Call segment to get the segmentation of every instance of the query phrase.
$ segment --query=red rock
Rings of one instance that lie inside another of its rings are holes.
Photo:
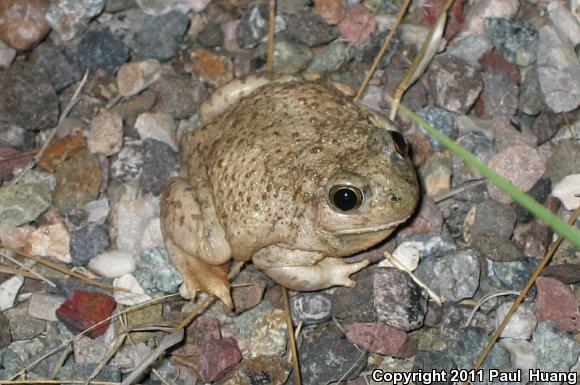
[[[344,13],[344,9],[343,5],[342,0],[315,0],[315,8],[322,17],[326,20],[328,24],[333,25],[337,24],[340,20]]]
[[[13,48],[23,50],[29,49],[36,43],[40,41],[46,36],[50,29],[48,24],[45,19],[45,15],[48,8],[48,0],[2,0],[0,3],[0,40]]]
[[[13,176],[13,172],[15,168],[23,168],[32,160],[32,156],[28,156],[16,157],[6,160],[0,162],[0,180],[4,180],[6,181],[11,180]],[[0,147],[0,158],[7,157],[11,155],[18,154],[19,151],[10,147]]]
[[[201,355],[194,358],[194,365],[198,374],[203,382],[212,382],[223,376],[239,362],[241,361],[242,356],[235,339],[230,338],[224,339],[216,339],[204,342],[202,345]]]
[[[400,358],[412,357],[417,351],[417,346],[415,342],[409,339],[406,333],[383,324],[374,324],[354,323],[343,326],[348,341],[358,345],[373,353]]]
[[[488,52],[479,60],[480,64],[487,70],[496,69],[505,73],[510,80],[514,84],[520,84],[520,74],[518,66],[514,64],[507,61],[504,57],[499,54],[495,52]]]
[[[444,34],[445,39],[450,40],[460,32],[464,26],[465,20],[463,12],[463,6],[466,0],[456,0],[449,12]],[[441,12],[446,1],[447,0],[427,0],[422,3],[420,10],[423,21],[429,26],[431,26],[435,23]]]
[[[557,328],[566,332],[576,332],[580,331],[580,312],[574,295],[567,285],[555,279],[547,277],[537,277],[536,284],[538,292],[536,303],[536,316],[539,322],[549,320],[554,321]]]
[[[344,39],[350,42],[362,43],[368,40],[376,28],[375,18],[367,8],[359,4],[355,4],[347,10],[344,17],[338,24],[338,28],[341,35]]]
[[[77,334],[93,326],[109,317],[112,313],[116,306],[116,301],[110,296],[104,294],[79,290],[75,290],[72,294],[71,298],[63,303],[56,311],[56,317],[72,332]],[[110,322],[106,321],[86,334],[86,335],[92,338],[97,338],[106,332]]]
[[[218,320],[212,317],[206,316],[198,316],[192,324],[190,324],[186,330],[185,344],[172,353],[175,355],[192,357],[201,354],[202,349],[201,347],[203,343],[212,340],[217,340],[221,338]]]

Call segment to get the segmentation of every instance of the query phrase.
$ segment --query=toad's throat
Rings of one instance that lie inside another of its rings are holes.
[[[334,231],[335,234],[359,234],[375,232],[394,228],[403,223],[411,216],[404,217],[400,220],[393,222],[385,224],[376,225],[370,226],[347,229],[342,229]]]

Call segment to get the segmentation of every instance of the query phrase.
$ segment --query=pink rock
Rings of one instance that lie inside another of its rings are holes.
[[[24,167],[32,160],[32,156],[25,156],[21,157],[15,157],[11,159],[4,161],[0,160],[0,179],[8,181],[12,179],[14,169]],[[4,157],[8,157],[15,154],[20,152],[10,147],[0,147],[0,159]]]
[[[520,6],[520,0],[481,0],[474,3],[467,13],[466,18],[465,27],[460,36],[481,36],[485,33],[484,22],[485,18],[493,17],[506,19],[510,20],[516,15]]]
[[[445,29],[444,38],[448,40],[452,39],[463,27],[465,19],[463,12],[463,6],[466,0],[456,0],[448,13],[448,18]],[[427,0],[423,2],[420,10],[423,21],[430,27],[435,24],[441,12],[446,1],[444,0]]]
[[[560,330],[568,332],[576,332],[580,331],[580,312],[574,295],[567,285],[553,278],[545,277],[537,277],[536,284],[538,292],[536,303],[536,315],[539,321],[552,320]]]
[[[338,28],[341,35],[344,39],[351,42],[362,43],[368,40],[376,28],[375,18],[367,8],[359,4],[355,4],[347,10],[344,17],[338,24]]]
[[[195,356],[201,354],[201,352],[203,343],[212,340],[218,340],[221,338],[218,320],[212,317],[206,316],[198,316],[195,320],[186,330],[185,343],[180,348],[173,352],[173,354],[181,356]]]
[[[45,17],[49,4],[48,0],[2,0],[0,3],[0,40],[13,48],[21,50],[25,50],[30,48],[45,37],[50,29]]]
[[[374,324],[354,323],[343,326],[348,341],[358,345],[373,353],[400,358],[410,357],[416,353],[417,349],[416,343],[409,339],[406,333],[383,324]]]
[[[194,358],[194,364],[200,377],[203,382],[212,382],[220,378],[228,371],[241,361],[241,353],[238,347],[236,340],[232,338],[214,339],[203,343],[202,348],[201,355]]]
[[[337,24],[341,18],[344,12],[344,9],[342,0],[315,0],[315,8],[322,17],[326,20],[328,24],[333,25]]]

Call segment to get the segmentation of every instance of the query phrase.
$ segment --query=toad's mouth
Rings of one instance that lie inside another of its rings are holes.
[[[336,230],[335,233],[340,235],[347,234],[360,234],[380,231],[394,228],[403,223],[407,221],[411,215],[403,218],[397,221],[385,224],[374,225],[370,226]]]

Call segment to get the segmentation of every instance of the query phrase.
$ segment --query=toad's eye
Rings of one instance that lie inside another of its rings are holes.
[[[363,199],[363,193],[358,187],[349,185],[335,185],[330,189],[329,194],[329,200],[334,207],[340,211],[345,212],[353,211],[357,209],[362,205]]]
[[[397,151],[401,156],[405,157],[407,156],[409,151],[409,147],[408,143],[406,139],[400,132],[396,131],[390,131],[391,134]]]

